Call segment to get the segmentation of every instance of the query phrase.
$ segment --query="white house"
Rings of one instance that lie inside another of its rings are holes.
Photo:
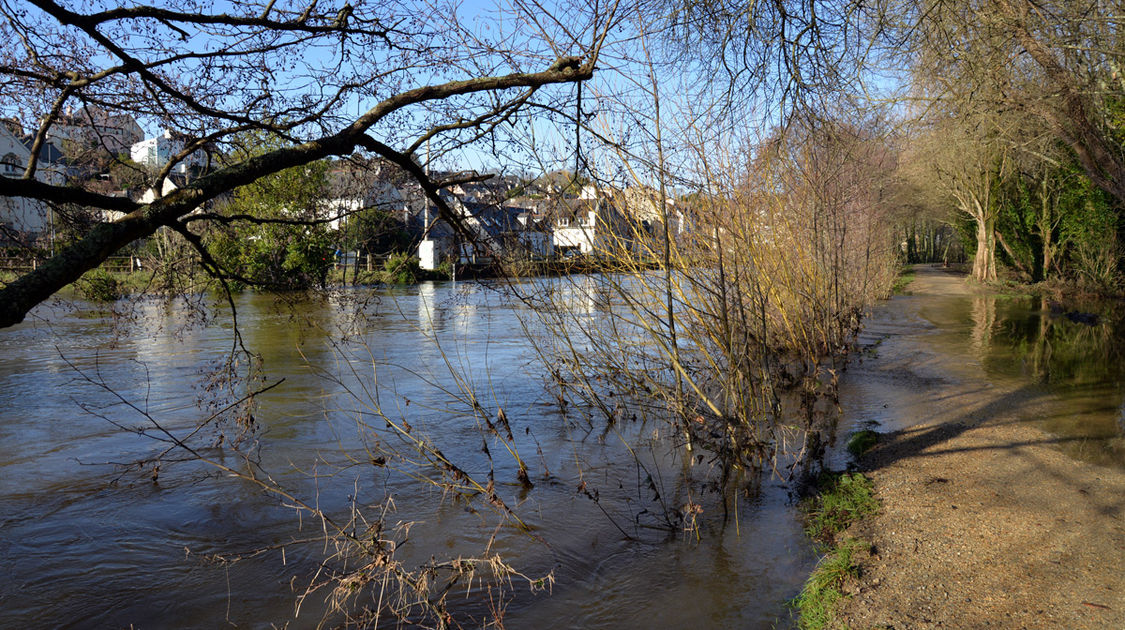
[[[612,255],[630,250],[635,236],[633,228],[609,198],[603,196],[595,198],[565,198],[554,201],[550,208],[553,227],[553,246],[556,253],[578,252],[585,255]]]
[[[369,209],[379,209],[393,213],[406,224],[410,218],[406,200],[399,189],[390,179],[386,167],[379,163],[374,163],[367,165],[355,165],[342,162],[328,172],[328,188],[325,200],[320,205],[318,213],[322,219],[331,219],[328,225],[331,229],[338,230],[344,228],[355,213]]]
[[[49,231],[52,217],[49,206],[41,201],[19,197],[0,197],[0,222],[10,229],[23,233],[34,235],[43,234]],[[30,149],[16,134],[12,125],[0,123],[0,176],[14,178],[22,177],[31,157]],[[64,177],[49,164],[39,161],[35,176],[38,181],[54,184],[61,184]]]
[[[689,222],[683,207],[679,206],[674,198],[666,198],[662,208],[659,202],[660,197],[657,189],[646,186],[632,186],[612,193],[617,205],[629,220],[646,226],[655,233],[663,230],[663,216],[667,215],[672,237],[679,238],[689,231]]]
[[[161,134],[153,138],[148,138],[131,145],[130,156],[134,162],[154,168],[161,168],[178,154],[184,150],[187,143],[187,136],[165,128]],[[201,150],[196,150],[181,160],[173,170],[181,174],[189,174],[193,168],[198,169],[206,166],[206,153]]]

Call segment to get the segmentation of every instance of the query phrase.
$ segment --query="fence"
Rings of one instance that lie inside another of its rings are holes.
[[[8,257],[0,257],[0,272],[10,272],[18,274],[24,274],[35,270],[45,262],[46,258]],[[142,270],[143,264],[139,258],[128,256],[113,256],[106,259],[99,267],[105,271],[123,273]]]
[[[350,270],[356,268],[358,263],[358,268],[369,272],[383,267],[384,263],[389,257],[388,255],[374,255],[361,253],[354,251],[351,251],[337,255],[334,267],[338,270],[342,268]]]

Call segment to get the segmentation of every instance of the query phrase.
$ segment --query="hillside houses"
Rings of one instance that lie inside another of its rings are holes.
[[[424,268],[433,269],[448,260],[470,265],[510,259],[540,260],[558,256],[610,257],[624,255],[651,256],[644,243],[659,232],[665,211],[672,221],[673,234],[682,234],[687,226],[673,200],[658,204],[652,190],[637,188],[617,190],[584,186],[562,171],[531,180],[510,175],[483,175],[474,171],[431,172],[435,182],[453,182],[441,190],[444,205],[456,216],[452,226],[426,196],[418,182],[393,162],[358,154],[327,162],[323,197],[301,216],[324,224],[340,250],[379,255],[414,247]],[[142,203],[153,201],[154,174],[171,160],[180,160],[163,181],[163,195],[184,187],[203,173],[216,149],[212,146],[179,158],[192,139],[167,128],[146,140],[139,125],[127,114],[111,115],[89,107],[60,116],[49,128],[40,152],[36,178],[74,185],[106,195],[129,196]],[[28,244],[68,217],[87,221],[116,221],[122,213],[65,207],[52,211],[45,203],[9,196],[0,207],[0,221],[9,237]],[[0,176],[20,177],[30,160],[31,136],[24,135],[16,123],[0,125]],[[226,199],[215,199],[205,207],[219,213]],[[88,160],[87,149],[99,153],[100,159]]]
[[[591,197],[563,197],[548,199],[536,207],[534,217],[546,224],[550,231],[555,252],[560,255],[580,254],[590,256],[615,255],[630,251],[636,235],[633,227],[610,196],[599,195]]]
[[[638,195],[630,189],[622,190],[585,186],[575,195],[553,194],[514,198],[507,201],[507,205],[524,209],[528,214],[530,220],[542,224],[551,233],[555,253],[563,256],[578,255],[601,257],[612,257],[624,255],[647,255],[651,238],[662,235],[660,215],[647,196]],[[685,231],[686,225],[682,213],[669,210],[674,238]]]
[[[165,128],[157,136],[141,140],[131,145],[129,149],[129,156],[136,163],[152,169],[159,169],[182,153],[191,141],[188,136],[170,129]],[[201,150],[195,150],[179,160],[173,169],[175,173],[186,174],[198,172],[205,168],[207,164],[207,154]]]
[[[660,203],[660,194],[657,189],[647,186],[633,186],[618,190],[610,193],[624,214],[636,222],[645,226],[648,232],[654,235],[661,232],[665,214],[667,215],[672,238],[678,238],[689,232],[689,222],[685,208],[673,198],[666,197],[663,204]]]
[[[68,108],[54,120],[47,132],[47,140],[68,156],[89,158],[98,155],[110,158],[129,153],[131,147],[144,139],[144,131],[131,115],[109,112],[97,107],[90,106],[76,109]]]
[[[444,220],[435,218],[430,221],[419,245],[420,266],[425,270],[437,269],[443,259],[454,259],[460,264],[485,264],[501,259],[542,259],[553,255],[552,236],[538,224],[526,221],[526,213],[523,209],[492,203],[465,201],[453,194],[447,192],[442,198],[455,214],[465,232],[460,231]]]
[[[345,229],[357,213],[366,210],[380,210],[401,223],[404,228],[409,225],[411,217],[404,192],[399,183],[400,178],[394,167],[380,160],[362,160],[352,158],[334,163],[327,173],[327,188],[320,213],[320,218],[329,220],[328,226],[334,230]]]

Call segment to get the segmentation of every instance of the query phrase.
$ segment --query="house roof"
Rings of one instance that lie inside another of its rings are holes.
[[[381,158],[367,158],[355,156],[333,162],[327,174],[329,194],[335,197],[350,197],[365,196],[375,189],[396,188],[404,199],[407,195],[402,192],[410,178],[407,173],[397,166]]]
[[[483,241],[499,238],[504,235],[518,232],[537,231],[534,225],[525,226],[519,219],[521,214],[526,214],[526,210],[514,207],[465,201],[449,196],[447,200],[452,202],[451,207],[463,217],[465,227]],[[433,222],[429,234],[430,238],[442,238],[452,236],[455,231],[444,220],[438,219]]]
[[[55,164],[66,163],[66,159],[63,153],[52,142],[44,142],[40,149],[38,159],[42,162],[50,164]],[[21,143],[28,149],[29,153],[34,143],[34,136],[30,135],[26,135],[20,139]]]

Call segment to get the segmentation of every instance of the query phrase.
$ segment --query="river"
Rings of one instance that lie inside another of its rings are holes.
[[[706,478],[706,463],[694,467],[650,427],[625,423],[608,432],[573,413],[561,413],[525,336],[528,308],[499,291],[471,283],[426,283],[416,287],[347,291],[332,298],[287,302],[248,292],[237,297],[238,326],[245,346],[262,357],[265,384],[285,381],[256,399],[254,455],[279,484],[334,517],[345,518],[355,504],[370,512],[393,501],[387,523],[413,523],[396,556],[407,567],[490,550],[530,577],[553,575],[550,591],[534,593],[517,579],[500,591],[487,581],[453,592],[451,608],[466,624],[501,609],[508,628],[784,627],[791,623],[785,602],[796,594],[815,561],[785,484],[773,479],[739,500],[729,518],[687,478]],[[0,333],[0,564],[0,627],[111,628],[312,627],[325,615],[324,590],[296,604],[331,549],[292,541],[319,536],[320,523],[254,484],[190,461],[128,467],[168,448],[141,410],[177,437],[190,434],[224,384],[207,381],[235,343],[230,314],[218,307],[209,322],[184,303],[170,306],[155,301],[136,303],[126,316],[103,317],[92,304],[74,302],[39,308],[29,321]],[[502,442],[487,436],[500,498],[533,530],[529,536],[478,502],[467,504],[413,478],[404,466],[376,466],[348,459],[370,447],[373,433],[355,423],[375,402],[388,418],[405,419],[475,478],[487,475],[480,422],[464,398],[472,390],[490,414],[503,407],[534,488],[522,488]],[[656,513],[694,502],[705,507],[694,529],[660,528]],[[201,455],[236,469],[242,466],[206,428]],[[594,318],[606,307],[578,292],[571,302]]]

